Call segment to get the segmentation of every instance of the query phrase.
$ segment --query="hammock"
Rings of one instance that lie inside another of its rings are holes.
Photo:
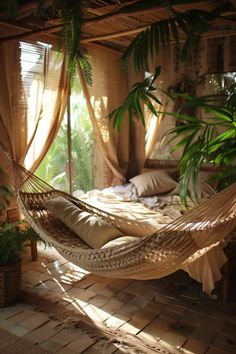
[[[151,233],[146,226],[129,219],[110,214],[86,203],[64,192],[55,189],[17,163],[12,161],[14,175],[19,205],[27,221],[43,239],[53,245],[62,256],[82,268],[90,272],[105,276],[138,279],[154,279],[163,277],[176,271],[193,260],[193,256],[200,252],[202,254],[221,241],[231,232],[236,225],[236,183],[235,183],[218,193],[208,200],[189,210],[176,220],[157,231]],[[59,220],[44,208],[43,202],[62,195],[81,209],[98,216],[119,229],[124,235],[143,236],[124,244],[111,247],[96,249],[91,249],[76,235]]]

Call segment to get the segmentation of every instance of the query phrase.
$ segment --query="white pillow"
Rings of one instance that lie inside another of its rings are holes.
[[[56,217],[61,221],[74,232],[86,243],[93,248],[99,248],[109,241],[122,235],[121,232],[114,227],[105,222],[98,217],[82,210],[76,206],[70,201],[63,197],[58,197],[47,201],[46,200],[43,204],[46,209],[47,209]]]
[[[129,181],[135,185],[137,192],[139,197],[144,197],[161,194],[167,193],[173,190],[177,186],[177,182],[165,171],[159,170],[138,175],[130,179]]]

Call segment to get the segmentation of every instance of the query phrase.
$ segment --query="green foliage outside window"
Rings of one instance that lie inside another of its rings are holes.
[[[81,89],[78,80],[73,80],[71,92],[70,106],[71,108],[71,124],[72,160],[72,191],[79,190],[87,191],[94,188],[93,167],[93,132],[92,127],[87,110],[86,102],[82,95]],[[36,172],[38,176],[49,183],[55,188],[61,189],[67,192],[69,191],[68,155],[67,119],[67,115],[66,114],[54,142],[50,148],[46,156],[40,165]]]

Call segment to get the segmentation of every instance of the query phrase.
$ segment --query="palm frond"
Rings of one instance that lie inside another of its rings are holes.
[[[113,124],[114,128],[120,131],[122,123],[124,119],[126,113],[128,113],[129,120],[131,124],[133,118],[133,114],[138,120],[139,118],[145,127],[145,119],[143,111],[142,105],[146,106],[156,117],[158,113],[154,107],[153,102],[155,102],[159,105],[161,104],[160,100],[152,93],[157,89],[152,85],[156,79],[160,74],[160,67],[157,67],[155,73],[155,74],[151,75],[142,82],[138,82],[133,85],[131,90],[125,99],[121,106],[118,107],[110,113],[107,117],[109,120],[113,120]]]
[[[203,163],[211,162],[221,167],[221,172],[215,178],[223,181],[221,187],[236,180],[234,175],[236,158],[236,113],[235,106],[230,104],[231,100],[231,95],[234,96],[234,87],[232,87],[229,93],[229,97],[226,103],[226,107],[219,107],[214,104],[215,95],[195,97],[184,94],[178,94],[185,100],[181,108],[184,112],[184,106],[189,104],[203,110],[203,112],[212,114],[212,116],[207,118],[206,120],[188,116],[184,114],[172,112],[164,112],[168,115],[175,116],[177,120],[180,120],[185,124],[171,129],[166,134],[170,136],[169,143],[178,137],[178,142],[172,150],[175,151],[182,147],[183,151],[179,162],[180,174],[180,195],[185,205],[187,205],[187,198],[190,194],[188,188],[190,182],[194,193],[194,198],[197,198],[196,188],[198,175]],[[224,127],[224,131],[219,134],[216,128],[220,126]],[[169,96],[173,98],[174,94]]]
[[[156,22],[147,27],[147,29],[137,35],[127,48],[121,59],[123,69],[126,68],[132,53],[133,55],[134,66],[137,72],[147,68],[147,59],[149,52],[151,58],[158,57],[159,48],[168,46],[170,42],[171,37],[179,47],[180,35],[184,33],[185,35],[185,40],[180,52],[180,58],[183,62],[188,58],[189,52],[197,46],[203,34],[210,29],[214,20],[220,17],[223,12],[232,9],[231,3],[223,3],[210,12],[196,9],[187,11],[182,13],[178,13],[172,10],[171,6],[182,3],[192,3],[192,1],[169,1],[168,3],[171,14],[171,16],[167,19]],[[145,8],[153,6],[166,5],[166,2],[162,1],[151,1],[145,2]],[[141,3],[135,3],[135,8],[143,8],[144,4],[140,2]],[[124,7],[123,11],[128,11],[127,7]]]

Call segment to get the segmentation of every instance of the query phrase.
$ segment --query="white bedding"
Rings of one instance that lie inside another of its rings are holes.
[[[131,182],[120,186],[106,188],[102,190],[93,190],[81,195],[75,192],[74,195],[86,202],[98,208],[123,217],[140,222],[147,225],[147,233],[153,232],[160,229],[165,225],[170,223],[181,215],[183,210],[179,197],[175,195],[173,196],[165,195],[141,198],[138,197],[135,187]],[[223,246],[218,243],[209,248],[208,252],[205,250],[198,251],[191,259],[191,263],[188,262],[181,268],[188,272],[192,278],[202,283],[203,291],[210,293],[215,287],[215,282],[221,279],[221,274],[220,269],[227,259],[223,251]]]

